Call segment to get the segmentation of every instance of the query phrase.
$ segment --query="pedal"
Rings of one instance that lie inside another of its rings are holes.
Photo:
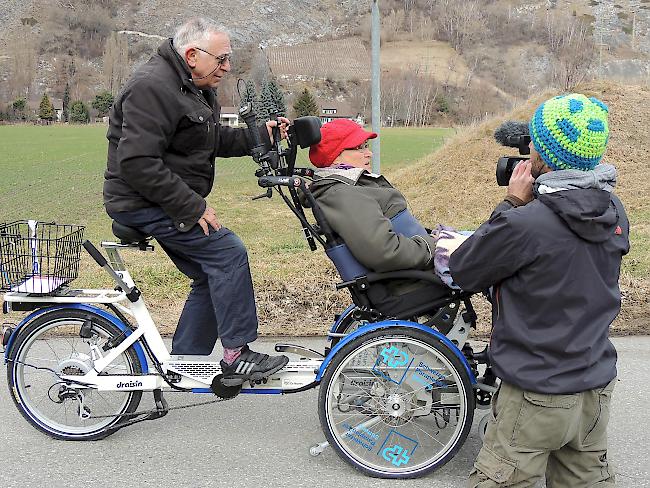
[[[323,354],[318,352],[314,350],[303,346],[291,344],[279,343],[275,345],[275,352],[294,354],[304,358],[320,359],[324,358]]]
[[[230,399],[236,397],[240,392],[242,388],[242,385],[232,386],[226,386],[220,381],[223,375],[219,374],[212,379],[211,388],[214,394],[219,397],[223,399]]]

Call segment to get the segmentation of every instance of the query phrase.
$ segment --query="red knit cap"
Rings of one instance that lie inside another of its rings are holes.
[[[330,166],[334,161],[344,150],[356,148],[361,145],[369,139],[377,138],[377,134],[373,132],[369,132],[365,130],[355,122],[349,119],[336,119],[321,126],[321,141],[317,144],[310,147],[309,157],[313,165],[317,167],[322,168]]]

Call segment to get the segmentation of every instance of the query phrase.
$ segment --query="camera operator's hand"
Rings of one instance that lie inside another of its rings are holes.
[[[278,122],[280,123],[279,127],[280,129],[281,139],[287,139],[287,131],[290,124],[290,120],[284,117],[277,117],[278,121],[270,121],[266,122],[267,129],[271,143],[274,143],[273,136],[273,127],[277,126]]]
[[[512,196],[521,201],[523,206],[533,200],[533,187],[534,179],[531,174],[531,169],[532,165],[530,161],[523,161],[514,168],[514,169],[508,185],[508,196]]]
[[[203,214],[199,219],[197,223],[199,224],[203,231],[206,236],[210,235],[209,234],[209,226],[218,231],[222,227],[216,218],[216,214],[215,210],[211,207],[206,206],[206,208]]]

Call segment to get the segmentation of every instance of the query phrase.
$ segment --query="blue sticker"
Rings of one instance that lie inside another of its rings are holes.
[[[389,448],[384,449],[382,455],[385,460],[390,462],[397,467],[401,466],[403,464],[408,464],[410,457],[408,455],[408,451],[402,448],[399,444]]]
[[[408,354],[400,349],[393,345],[389,348],[385,348],[381,351],[382,361],[392,368],[397,367],[403,366],[407,364],[409,360]]]
[[[384,459],[397,467],[408,464],[418,445],[418,442],[395,431],[391,430],[380,448],[378,455],[381,454]]]
[[[342,426],[346,430],[344,437],[358,444],[365,449],[369,451],[373,451],[379,438],[379,434],[375,433],[362,425],[352,426],[345,422]]]
[[[413,361],[406,352],[393,345],[389,348],[385,347],[381,352],[372,370],[377,374],[387,380],[396,384],[401,384],[409,370]],[[389,373],[388,368],[400,368],[405,367],[404,372],[398,380],[392,378]]]
[[[413,379],[426,386],[426,391],[431,391],[434,386],[444,388],[448,386],[445,380],[445,376],[439,372],[430,367],[424,362],[420,361],[413,374]]]

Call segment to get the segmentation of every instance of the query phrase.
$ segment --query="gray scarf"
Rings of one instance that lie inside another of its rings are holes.
[[[534,187],[534,191],[536,195],[551,193],[558,191],[576,189],[598,189],[612,192],[616,184],[617,175],[615,167],[610,164],[599,164],[594,169],[589,171],[575,170],[576,169],[552,171],[541,175],[535,180]]]

